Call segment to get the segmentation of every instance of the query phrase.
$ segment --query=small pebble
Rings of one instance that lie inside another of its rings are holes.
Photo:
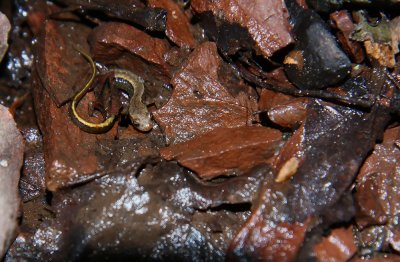
[[[4,167],[8,167],[8,161],[6,160],[1,160],[0,162],[0,166]]]

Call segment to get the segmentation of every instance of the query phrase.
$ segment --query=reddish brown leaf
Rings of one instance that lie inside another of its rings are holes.
[[[33,75],[33,84],[35,107],[36,112],[40,129],[43,135],[43,150],[45,163],[46,185],[49,190],[53,191],[68,184],[73,184],[74,181],[78,180],[80,175],[94,172],[100,168],[95,153],[95,148],[98,138],[104,138],[112,139],[115,135],[116,129],[105,134],[96,136],[83,131],[73,124],[69,116],[68,104],[58,108],[47,92],[41,85],[35,73]],[[83,109],[87,109],[89,100],[87,95],[80,103],[78,109],[79,113],[84,117],[88,117],[87,112]],[[88,121],[94,121],[97,119],[92,119]]]
[[[334,262],[347,261],[357,252],[357,248],[354,242],[352,228],[350,227],[346,229],[339,228],[332,230],[329,236],[325,237],[314,247],[314,251],[317,259],[317,261],[329,261]]]
[[[399,148],[396,143],[400,138],[400,127],[395,127],[385,131],[383,141],[375,146],[373,154],[367,158],[362,167],[357,178],[359,183],[366,175],[379,172],[382,173],[394,174],[398,168],[398,164],[400,161],[400,152]]]
[[[117,65],[130,70],[141,77],[151,79],[153,82],[155,77],[168,83],[170,75],[170,68],[164,59],[169,49],[167,41],[153,37],[134,27],[124,23],[111,22],[109,23],[104,23],[94,29],[89,38],[90,43],[94,59],[103,63]]]
[[[290,34],[290,28],[288,20],[288,12],[283,0],[257,1],[237,0],[233,1],[229,0],[216,1],[206,0],[194,0],[190,3],[196,12],[201,13],[210,11],[216,16],[220,17],[223,16],[229,23],[237,23],[246,28],[256,43],[261,52],[264,56],[269,57],[276,51],[284,47],[293,42],[293,40]]]
[[[81,48],[87,46],[86,41],[90,28],[76,23],[59,23],[48,19],[44,27],[44,34],[39,39],[39,51],[36,56],[38,63],[36,63],[37,70],[44,87],[57,106],[60,106],[72,97],[84,83],[84,81],[87,81],[82,73],[82,67],[75,66],[81,61],[85,61],[74,47],[84,50],[88,48]],[[86,63],[87,67],[89,71],[89,65]]]
[[[259,107],[260,110],[266,110],[269,118],[271,121],[283,127],[294,128],[301,124],[305,118],[307,112],[306,107],[308,102],[308,98],[301,98],[295,97],[272,91],[266,89],[262,89],[260,94]]]
[[[149,6],[162,8],[166,10],[168,14],[167,15],[166,34],[169,39],[180,47],[184,46],[192,48],[194,47],[196,43],[194,38],[190,30],[190,22],[187,16],[176,2],[172,0],[149,0],[148,2]]]
[[[342,11],[337,11],[331,14],[330,18],[334,24],[335,27],[339,30],[336,34],[344,50],[352,59],[356,63],[361,63],[364,59],[364,53],[361,44],[354,41],[350,39],[350,36],[355,27],[350,15],[346,10],[340,10]]]
[[[173,95],[165,106],[153,113],[154,118],[165,131],[167,142],[173,144],[189,140],[197,135],[205,133],[218,127],[234,127],[245,126],[252,122],[252,116],[249,108],[255,108],[255,101],[249,99],[247,95],[241,92],[234,97],[227,90],[218,80],[218,71],[219,67],[222,62],[218,55],[216,45],[210,41],[202,44],[194,50],[188,59],[187,64],[179,71],[175,75],[172,81],[174,88]],[[243,99],[244,95],[248,99]]]
[[[168,160],[176,160],[182,165],[196,172],[202,178],[207,179],[211,179],[217,176],[238,172],[243,172],[252,167],[258,164],[268,162],[274,154],[281,140],[281,132],[277,130],[269,128],[257,126],[251,127],[225,128],[219,128],[207,133],[198,136],[191,140],[162,149],[160,152],[163,157]]]
[[[229,256],[235,253],[240,253],[245,250],[239,250],[245,246],[250,248],[245,251],[252,250],[251,253],[241,254],[242,256],[264,261],[281,261],[283,262],[294,261],[304,239],[305,234],[309,225],[309,220],[303,223],[298,222],[294,223],[282,222],[277,224],[266,222],[258,212],[253,212],[250,218],[232,241],[230,248],[228,251],[228,261],[241,261]]]
[[[400,127],[389,129],[385,132],[383,142],[376,145],[372,155],[367,158],[360,171],[357,178],[357,186],[356,199],[358,203],[357,222],[359,226],[364,227],[370,225],[383,224],[387,223],[390,218],[400,212],[400,196],[398,193],[400,189],[399,167],[400,157],[400,151],[396,143],[400,137]]]

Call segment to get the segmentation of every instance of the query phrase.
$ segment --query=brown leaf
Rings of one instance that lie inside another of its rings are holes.
[[[364,178],[366,176],[373,173],[383,173],[392,174],[396,172],[399,167],[398,163],[400,162],[400,150],[396,143],[400,140],[400,127],[396,127],[385,130],[384,137],[382,143],[376,145],[372,154],[366,160],[361,168],[359,173],[357,177],[357,181],[361,182]]]
[[[34,70],[32,79],[33,92],[35,104],[35,111],[38,119],[38,123],[43,136],[43,150],[45,163],[46,183],[48,190],[54,191],[68,183],[73,184],[74,181],[79,179],[80,175],[94,172],[100,168],[100,166],[95,155],[95,147],[99,138],[106,138],[111,139],[115,136],[116,128],[105,134],[99,135],[90,134],[83,131],[73,124],[69,116],[68,104],[58,108],[47,92],[43,87]],[[77,109],[80,114],[84,117],[88,117],[87,113],[84,109],[88,107],[88,94],[80,103]],[[95,121],[94,118],[89,121]]]
[[[395,143],[400,137],[400,127],[396,127],[387,130],[384,135],[383,143],[376,145],[372,155],[369,156],[362,166],[357,178],[356,197],[358,210],[356,218],[357,224],[361,227],[365,227],[371,225],[383,224],[387,223],[389,219],[400,212],[400,196],[398,193],[400,189],[399,167],[400,157],[400,151],[398,147]]]
[[[342,228],[333,229],[329,236],[325,237],[314,247],[314,251],[317,259],[317,261],[333,261],[331,262],[340,261],[347,261],[357,252],[357,248],[354,242],[353,235],[351,227],[347,228],[348,229]]]
[[[274,171],[265,175],[263,186],[259,189],[260,194],[252,211],[252,215],[232,242],[230,249],[232,253],[231,259],[240,259],[250,256],[265,261],[285,261],[294,259],[304,239],[304,235],[311,225],[308,221],[317,215],[332,222],[343,221],[349,218],[347,213],[349,201],[335,207],[345,195],[365,157],[374,145],[375,141],[388,122],[389,116],[382,112],[380,108],[369,113],[365,113],[337,105],[314,102],[309,107],[308,116],[302,125],[284,145],[275,164],[276,170],[280,170],[293,156],[300,162],[295,173],[290,180],[282,183],[275,183]],[[280,235],[273,232],[281,230],[281,225],[285,224],[290,221],[298,232],[291,234],[292,229],[286,230],[287,234]],[[282,250],[283,258],[275,250],[287,241],[294,242],[288,245],[289,250]],[[335,212],[329,212],[331,208]]]
[[[211,179],[217,176],[238,172],[243,172],[255,165],[268,162],[274,154],[281,141],[282,135],[280,131],[274,129],[258,126],[253,127],[219,128],[207,133],[198,136],[191,140],[165,148],[160,150],[161,156],[168,160],[176,160],[182,165],[196,172],[202,179]]]
[[[308,102],[308,98],[303,98],[295,97],[291,96],[265,89],[262,89],[260,93],[259,106],[259,110],[266,110],[269,118],[274,123],[287,128],[296,128],[303,122],[306,117],[307,110],[306,107]]]
[[[336,34],[344,50],[352,59],[356,63],[361,63],[364,59],[364,53],[360,44],[350,39],[350,36],[355,27],[350,15],[346,10],[340,10],[342,11],[337,11],[331,14],[330,17],[331,20],[334,24],[338,31]]]
[[[241,255],[241,257],[257,258],[260,261],[287,261],[285,262],[295,261],[298,252],[303,242],[305,235],[310,223],[309,224],[310,218],[303,223],[297,222],[293,223],[281,222],[277,224],[271,223],[264,220],[254,212],[233,240],[227,254],[228,258],[228,261],[239,261],[232,254]],[[248,250],[239,248],[245,246],[250,248]]]
[[[170,76],[170,66],[163,60],[169,50],[169,46],[167,41],[153,37],[134,27],[124,23],[110,22],[104,23],[94,29],[89,37],[89,41],[94,59],[103,63],[108,64],[117,65],[130,70],[141,77],[154,81],[154,77],[168,83]]]
[[[284,3],[284,1],[279,0],[259,1],[237,0],[233,1],[229,0],[214,1],[208,0],[193,0],[191,3],[193,9],[198,13],[213,12],[214,16],[221,17],[221,16],[230,23],[237,23],[241,26],[247,29],[263,55],[269,58],[276,51],[284,47],[293,42],[293,40],[290,34],[290,28],[288,20],[288,12]]]
[[[72,47],[78,47],[84,50],[88,48],[81,48],[87,46],[86,41],[90,28],[76,23],[59,23],[48,19],[44,27],[44,32],[39,39],[38,44],[39,47],[36,56],[36,68],[44,87],[57,106],[60,106],[72,97],[84,83],[84,81],[87,81],[82,73],[82,67],[86,66],[88,71],[90,67],[87,63],[80,67],[76,65],[81,62],[85,61],[77,51]]]
[[[256,103],[249,98],[245,102],[241,93],[234,97],[227,90],[218,80],[218,71],[219,67],[222,62],[218,55],[216,45],[210,42],[205,42],[196,48],[189,57],[187,63],[181,70],[177,72],[172,80],[174,87],[173,95],[165,106],[153,113],[154,118],[163,129],[166,134],[167,143],[174,144],[189,140],[197,135],[205,133],[218,127],[234,127],[245,126],[252,122],[252,115],[248,106]]]
[[[194,38],[190,30],[190,22],[187,16],[176,2],[172,0],[149,0],[148,2],[149,6],[153,7],[157,7],[165,9],[167,11],[167,15],[166,34],[169,39],[180,47],[184,46],[192,48],[194,47],[196,43]]]

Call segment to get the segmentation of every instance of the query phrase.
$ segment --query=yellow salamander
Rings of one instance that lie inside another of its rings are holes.
[[[113,69],[112,71],[114,78],[118,80],[121,79],[127,81],[130,85],[117,85],[118,88],[126,92],[130,98],[129,103],[129,116],[133,124],[138,130],[146,132],[151,130],[153,126],[150,114],[142,101],[142,97],[144,90],[144,85],[138,76],[129,71],[121,69]],[[78,93],[73,97],[70,109],[70,114],[73,121],[78,127],[87,132],[92,133],[103,133],[112,128],[116,116],[112,115],[100,123],[93,123],[85,120],[79,115],[76,109],[77,105],[87,92],[93,82],[97,72],[95,63],[89,55],[82,51],[78,50],[81,55],[90,63],[92,71],[90,79]]]

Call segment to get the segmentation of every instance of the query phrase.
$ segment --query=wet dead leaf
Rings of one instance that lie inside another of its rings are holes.
[[[339,228],[332,230],[329,236],[325,237],[314,247],[314,251],[317,259],[317,261],[347,261],[356,253],[357,249],[353,238],[352,227],[346,228]]]
[[[218,70],[219,66],[222,62],[218,55],[216,45],[210,42],[205,42],[193,51],[189,58],[187,63],[181,70],[177,72],[172,81],[174,88],[172,96],[165,106],[153,113],[155,119],[165,132],[168,144],[174,144],[192,139],[194,137],[212,130],[218,127],[237,127],[249,125],[253,118],[250,105],[255,104],[255,101],[243,99],[243,93],[240,93],[236,96],[231,95],[224,86],[222,86],[218,79]]]
[[[65,180],[73,184],[73,181],[78,179],[81,174],[93,173],[101,167],[97,160],[95,153],[95,149],[97,144],[97,140],[102,138],[114,139],[116,131],[116,125],[108,133],[97,135],[90,134],[83,131],[72,122],[69,115],[68,104],[58,108],[48,93],[42,85],[35,71],[32,78],[33,93],[35,101],[35,109],[40,129],[43,135],[43,149],[45,165],[46,181],[47,189],[54,191],[65,185]],[[89,101],[90,93],[81,102],[78,108],[79,113],[84,113],[83,116],[89,119],[87,111]],[[61,81],[58,79],[54,79],[54,81]],[[91,121],[97,120],[93,117]],[[63,76],[59,75],[58,78]]]
[[[75,23],[67,23],[65,24],[51,20],[47,20],[44,26],[44,33],[38,39],[38,51],[36,57],[37,60],[36,67],[38,74],[44,87],[57,106],[60,106],[70,99],[87,80],[85,77],[86,72],[82,72],[82,68],[86,67],[89,69],[89,65],[85,63],[84,67],[79,65],[80,61],[84,61],[74,47],[79,48],[83,50],[87,50],[86,40],[90,29],[88,27]]]
[[[228,23],[238,23],[241,27],[246,28],[263,56],[270,57],[276,51],[284,47],[293,42],[293,40],[290,34],[290,27],[288,19],[288,12],[283,0],[257,1],[239,0],[233,1],[225,0],[221,1],[201,0],[193,0],[191,3],[193,9],[198,13],[211,12],[218,18],[223,17]]]
[[[357,209],[356,222],[360,228],[376,225],[386,224],[389,220],[400,212],[400,195],[398,194],[400,187],[400,180],[399,176],[400,168],[400,150],[395,144],[400,137],[400,126],[386,130],[382,143],[375,145],[374,151],[366,160],[361,168],[357,178],[356,194],[355,194],[358,210]]]
[[[190,30],[190,23],[189,19],[184,12],[180,7],[176,1],[170,0],[150,0],[148,4],[152,7],[157,7],[165,9],[167,11],[166,34],[169,39],[176,44],[181,47],[188,47],[192,48],[195,46],[196,42]]]
[[[258,126],[253,127],[219,128],[207,133],[198,136],[191,140],[162,149],[160,152],[163,157],[168,160],[176,160],[182,165],[196,172],[202,179],[211,179],[217,176],[235,174],[243,172],[252,167],[262,163],[266,163],[271,160],[281,141],[282,134],[279,130]]]

